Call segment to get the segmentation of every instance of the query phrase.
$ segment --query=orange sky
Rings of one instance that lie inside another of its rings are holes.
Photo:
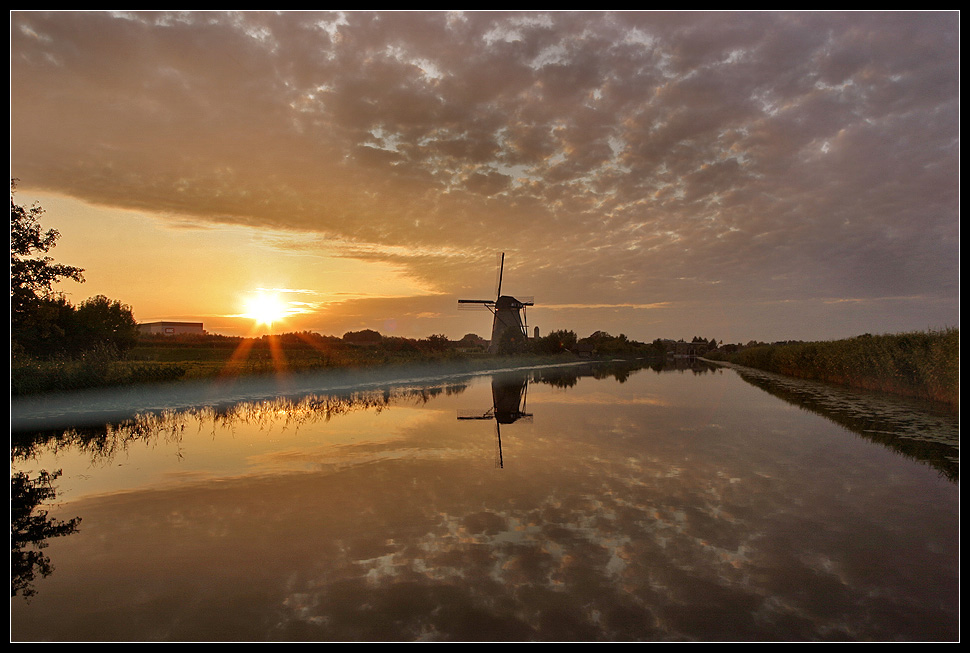
[[[274,290],[293,314],[273,325],[275,331],[311,330],[336,335],[362,327],[404,336],[489,334],[490,316],[457,310],[457,298],[492,296],[497,253],[507,252],[503,291],[535,297],[529,325],[587,334],[599,329],[641,340],[700,336],[725,340],[819,339],[959,325],[958,13],[350,12],[15,12],[11,14],[11,176],[19,179],[17,203],[40,202],[47,212],[43,225],[62,232],[53,258],[85,269],[86,283],[61,286],[75,302],[100,293],[130,304],[138,320],[200,320],[212,332],[245,335],[254,323],[240,314],[258,289]]]

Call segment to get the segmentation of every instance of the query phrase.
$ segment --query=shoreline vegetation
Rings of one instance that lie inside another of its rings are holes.
[[[640,358],[662,360],[674,356],[671,341],[656,340],[647,344],[600,332],[579,340],[571,331],[556,331],[524,347],[495,356],[485,353],[485,341],[471,334],[459,341],[451,341],[441,334],[418,340],[361,332],[348,333],[342,338],[309,332],[247,338],[214,335],[144,336],[122,357],[108,347],[91,350],[80,356],[44,359],[16,356],[11,361],[11,398],[96,388],[262,376],[412,365],[438,365],[473,373],[510,366],[544,365],[571,361]],[[874,336],[870,334],[834,341],[714,346],[697,355],[709,360],[729,363],[795,377],[926,400],[959,410],[959,329],[949,329]]]
[[[775,343],[751,346],[735,351],[720,349],[704,354],[706,358],[798,378],[926,400],[943,405],[952,410],[959,410],[959,328],[880,335],[865,334],[852,338],[832,341]]]
[[[343,338],[306,332],[247,338],[213,335],[141,335],[135,345],[121,355],[112,347],[95,348],[78,356],[57,356],[46,359],[21,355],[13,355],[11,363],[11,397],[33,396],[99,388],[285,375],[327,371],[372,370],[381,367],[428,366],[437,365],[460,371],[476,372],[512,366],[544,365],[583,360],[575,353],[577,340],[572,332],[554,332],[542,338],[510,347],[496,356],[486,353],[487,342],[471,333],[458,342],[441,335],[433,335],[421,340],[381,335],[373,330],[346,333]],[[657,352],[648,345],[598,332],[584,341],[594,341],[583,349],[590,351],[597,347],[602,355],[612,357],[645,358]]]

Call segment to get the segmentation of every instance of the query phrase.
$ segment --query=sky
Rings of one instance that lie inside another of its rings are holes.
[[[458,299],[495,299],[498,255],[505,253],[502,293],[535,299],[526,316],[530,331],[572,330],[582,337],[599,330],[643,341],[699,337],[727,342],[828,339],[959,326],[959,12],[457,12],[447,11],[319,12],[10,12],[10,166],[18,204],[41,203],[44,226],[61,232],[54,260],[84,268],[86,281],[58,286],[75,303],[98,294],[129,304],[138,321],[201,321],[212,334],[313,331],[332,336],[363,328],[403,337],[490,335],[491,314],[458,310]],[[257,330],[250,301],[273,296],[284,316]]]

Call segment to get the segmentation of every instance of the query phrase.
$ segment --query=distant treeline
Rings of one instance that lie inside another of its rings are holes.
[[[718,350],[707,353],[705,357],[790,376],[926,399],[959,407],[959,328],[947,328],[940,330],[880,335],[865,334],[854,338],[833,341],[795,342],[747,347],[733,353]]]
[[[165,350],[189,350],[183,356],[194,357],[190,350],[210,350],[245,348],[250,351],[270,351],[277,347],[289,351],[307,350],[342,355],[355,359],[378,358],[386,354],[485,354],[490,343],[478,335],[470,333],[455,341],[442,334],[432,334],[425,338],[413,338],[383,335],[375,330],[365,329],[358,331],[349,331],[342,336],[326,335],[310,331],[294,332],[250,338],[212,334],[141,335],[137,344],[129,353],[129,358],[145,359],[157,356],[166,356]],[[603,355],[664,355],[664,347],[635,341],[622,334],[615,336],[603,331],[597,331],[587,337],[580,338],[572,330],[557,330],[538,338],[526,338],[514,333],[499,345],[499,353],[507,355],[518,354],[548,355],[578,352]]]

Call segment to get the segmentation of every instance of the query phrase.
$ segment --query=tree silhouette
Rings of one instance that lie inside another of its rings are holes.
[[[546,354],[556,354],[573,350],[577,343],[577,336],[574,331],[566,330],[558,330],[550,333],[546,336],[542,337],[535,341],[533,348],[537,353]]]
[[[112,349],[123,354],[136,344],[138,339],[138,327],[130,307],[116,300],[111,300],[101,294],[83,301],[77,308],[74,315],[74,327],[72,331],[72,348],[74,352],[88,351],[100,348]]]
[[[421,343],[431,351],[444,351],[450,347],[450,342],[446,335],[442,334],[432,334]]]
[[[11,338],[15,351],[25,343],[31,344],[62,335],[57,324],[57,319],[67,304],[65,300],[54,295],[53,285],[62,279],[70,279],[83,283],[82,268],[55,263],[48,253],[55,245],[60,235],[55,229],[44,230],[39,222],[45,211],[36,203],[28,208],[17,204],[15,200],[16,180],[11,178],[10,279]]]
[[[52,293],[53,284],[65,277],[83,283],[83,269],[77,267],[54,263],[52,258],[46,255],[55,245],[61,234],[53,229],[43,230],[40,220],[45,210],[36,203],[28,208],[15,204],[16,179],[11,179],[11,297],[31,297],[46,296]]]
[[[16,179],[11,179],[11,352],[16,358],[24,354],[35,357],[47,357],[67,354],[73,356],[96,350],[114,357],[127,351],[137,342],[138,328],[130,307],[101,295],[86,300],[76,307],[54,291],[54,285],[64,278],[79,282],[84,282],[81,268],[57,263],[48,255],[61,235],[54,229],[43,229],[40,221],[45,211],[36,203],[28,208],[15,202]]]

